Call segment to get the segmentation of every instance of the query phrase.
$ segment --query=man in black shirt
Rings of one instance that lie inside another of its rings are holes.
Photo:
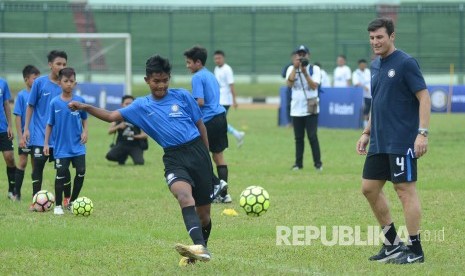
[[[106,154],[106,159],[110,161],[116,161],[119,165],[124,165],[128,157],[131,156],[135,165],[144,165],[143,150],[142,143],[147,141],[147,135],[138,127],[128,122],[122,121],[120,122],[113,122],[110,127],[108,133],[111,134],[117,135],[116,139],[116,143],[112,144],[110,151]],[[134,97],[130,95],[124,95],[122,98],[122,106],[125,107],[129,105],[134,101]]]

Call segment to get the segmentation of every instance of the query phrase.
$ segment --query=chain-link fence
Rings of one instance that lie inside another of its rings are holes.
[[[255,7],[170,7],[144,6],[106,6],[92,7],[83,5],[61,4],[40,4],[36,3],[20,4],[12,2],[0,3],[0,32],[129,32],[132,36],[133,73],[144,73],[145,60],[154,53],[158,53],[169,58],[173,63],[173,73],[178,74],[186,74],[183,51],[197,43],[205,47],[212,53],[216,48],[226,51],[227,61],[234,69],[236,74],[248,75],[279,74],[283,65],[288,62],[291,51],[299,44],[305,44],[310,48],[313,62],[319,61],[329,73],[336,65],[336,55],[345,54],[348,58],[348,65],[355,69],[357,60],[361,58],[369,59],[372,57],[368,39],[367,24],[377,16],[386,15],[394,17],[396,22],[396,46],[417,58],[423,71],[429,74],[448,74],[452,63],[459,76],[464,74],[464,54],[465,48],[464,35],[464,4],[403,5],[390,7],[357,5],[349,6]],[[0,40],[0,73],[10,70],[1,66],[8,57],[5,53],[13,49],[6,49]],[[213,64],[211,56],[206,64],[211,68]]]

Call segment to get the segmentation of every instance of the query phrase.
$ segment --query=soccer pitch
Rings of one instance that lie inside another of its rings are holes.
[[[294,142],[292,128],[277,128],[277,108],[255,109],[240,107],[228,115],[229,122],[246,132],[245,142],[241,149],[236,148],[235,139],[230,136],[230,147],[225,153],[230,172],[229,181],[233,204],[212,204],[212,218],[213,228],[209,243],[212,259],[209,263],[201,263],[185,268],[177,267],[180,257],[173,248],[176,242],[191,244],[185,229],[178,204],[168,190],[163,177],[162,150],[152,140],[149,149],[145,154],[146,162],[145,166],[133,166],[130,160],[126,166],[119,166],[103,159],[113,138],[107,132],[108,123],[89,118],[89,140],[87,146],[87,171],[81,195],[92,198],[95,212],[89,217],[76,217],[69,213],[59,217],[49,213],[31,213],[27,211],[31,191],[30,164],[26,170],[22,202],[16,203],[8,201],[5,162],[0,162],[1,182],[0,209],[0,275],[25,274],[50,275],[173,275],[185,272],[197,275],[258,275],[305,274],[380,274],[396,273],[421,275],[434,274],[462,274],[465,261],[461,251],[465,246],[463,238],[465,225],[463,221],[465,196],[464,115],[432,114],[428,154],[419,160],[419,180],[417,184],[423,208],[422,231],[425,263],[401,266],[369,262],[368,257],[378,252],[380,245],[339,245],[327,246],[320,238],[303,245],[277,245],[277,226],[295,228],[308,226],[328,229],[327,239],[332,239],[330,229],[341,226],[360,227],[363,241],[367,239],[367,228],[377,225],[367,202],[360,191],[360,179],[364,158],[355,154],[355,144],[360,135],[361,130],[342,130],[319,128],[319,134],[324,171],[318,174],[312,167],[310,148],[307,141],[303,171],[289,171],[294,159]],[[259,218],[246,217],[238,202],[241,191],[249,185],[260,185],[269,192],[271,204],[267,213]],[[392,209],[392,215],[397,227],[404,225],[401,205],[390,183],[384,188]],[[54,171],[49,163],[45,170],[43,188],[54,192]],[[235,217],[220,215],[225,208],[234,208],[240,215]],[[294,235],[297,242],[306,240]]]

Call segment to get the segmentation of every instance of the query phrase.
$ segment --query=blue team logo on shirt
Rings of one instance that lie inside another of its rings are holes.
[[[396,76],[394,75],[396,74],[394,69],[390,69],[388,72],[388,77],[392,78],[392,77]]]
[[[173,104],[171,107],[171,111],[173,112],[169,113],[170,118],[171,117],[182,117],[183,113],[180,111],[179,111],[180,109],[178,105],[177,104]]]

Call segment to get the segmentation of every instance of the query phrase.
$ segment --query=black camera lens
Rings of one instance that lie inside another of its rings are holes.
[[[309,65],[309,60],[306,58],[301,58],[300,61],[302,66],[305,67]]]

